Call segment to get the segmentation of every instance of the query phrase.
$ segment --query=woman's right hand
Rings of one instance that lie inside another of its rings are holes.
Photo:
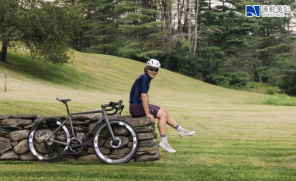
[[[155,122],[155,119],[153,115],[151,114],[150,114],[145,115],[150,118],[152,122]]]

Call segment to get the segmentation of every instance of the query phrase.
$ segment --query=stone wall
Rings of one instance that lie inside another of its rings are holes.
[[[46,117],[40,117],[36,115],[30,114],[24,115],[0,115],[0,160],[16,160],[31,161],[35,160],[33,156],[29,152],[27,144],[27,140],[30,130],[34,125],[34,124]],[[157,134],[155,131],[155,127],[149,118],[146,117],[134,118],[130,116],[122,116],[117,119],[127,122],[136,130],[139,140],[139,146],[135,156],[131,161],[137,161],[141,162],[146,161],[151,161],[159,159],[160,155],[160,150],[157,141]],[[86,129],[84,128],[91,128],[100,117],[99,115],[92,114],[88,115],[79,115],[72,118],[74,128],[77,130],[76,137],[81,140],[85,133],[81,131]],[[68,155],[62,160],[69,161],[99,161],[94,152],[92,146],[92,141],[93,137],[90,137],[87,143],[88,147],[84,148],[81,152],[76,155]],[[59,119],[64,120],[64,117],[58,117]],[[109,117],[109,119],[113,119],[116,117]]]

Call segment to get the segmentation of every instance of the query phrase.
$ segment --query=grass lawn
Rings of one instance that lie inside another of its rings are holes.
[[[0,161],[0,180],[296,180],[296,146],[295,142],[296,134],[296,108],[292,106],[296,99],[285,95],[283,99],[277,95],[270,95],[232,90],[214,86],[185,76],[161,69],[158,76],[152,81],[149,93],[151,102],[169,110],[178,123],[184,127],[198,132],[193,136],[180,138],[172,127],[167,128],[168,139],[171,145],[177,152],[173,154],[163,151],[160,160],[143,163],[129,163],[121,165],[107,165],[96,161],[92,162],[60,162],[52,164],[48,163],[11,161]],[[139,62],[111,56],[79,53],[75,52],[71,59],[72,63],[61,66],[46,64],[26,57],[20,49],[17,53],[10,51],[7,64],[0,63],[0,114],[18,114],[35,113],[39,115],[66,115],[64,105],[54,99],[57,97],[73,99],[69,104],[72,111],[83,111],[97,109],[102,104],[122,99],[126,107],[122,115],[128,115],[128,99],[131,86],[134,81],[143,71],[144,64]],[[6,69],[9,75],[8,86],[8,92],[3,92],[3,73]]]

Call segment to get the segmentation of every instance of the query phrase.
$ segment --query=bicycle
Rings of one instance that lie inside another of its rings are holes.
[[[78,154],[83,148],[87,146],[85,142],[89,139],[93,131],[98,128],[94,135],[93,142],[93,148],[96,155],[102,162],[109,164],[119,164],[128,162],[133,157],[137,150],[139,144],[139,140],[135,130],[127,123],[119,120],[113,120],[109,121],[107,115],[113,115],[120,111],[119,115],[124,107],[121,100],[118,102],[111,102],[108,104],[101,105],[101,110],[74,113],[70,113],[68,104],[66,103],[72,99],[63,99],[55,98],[59,101],[65,104],[68,116],[64,121],[54,117],[45,118],[34,125],[29,133],[28,144],[29,149],[34,158],[40,161],[47,162],[55,162],[59,161],[69,154]],[[74,115],[89,114],[93,113],[101,113],[102,116],[91,129],[85,130],[85,134],[81,140],[76,138],[76,134],[77,130],[74,129],[71,117]],[[113,154],[106,154],[106,148],[102,148],[102,143],[110,147],[109,151]],[[112,110],[112,113],[106,113]]]

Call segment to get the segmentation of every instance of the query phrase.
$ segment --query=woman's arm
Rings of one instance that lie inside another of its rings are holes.
[[[150,115],[149,106],[149,98],[147,94],[143,93],[141,93],[141,97],[142,103],[146,116],[150,118],[152,122],[155,122],[154,116],[151,114]]]

